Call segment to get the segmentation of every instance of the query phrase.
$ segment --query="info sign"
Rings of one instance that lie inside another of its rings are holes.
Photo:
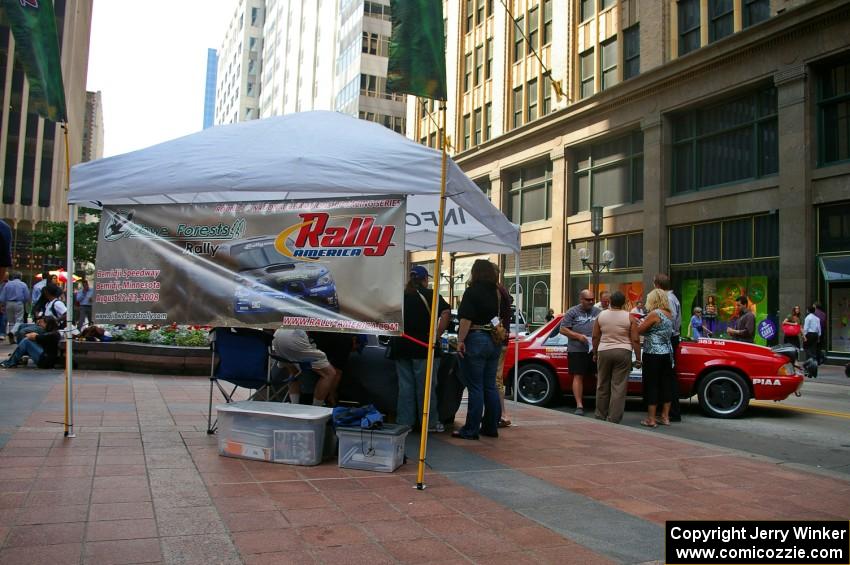
[[[110,206],[103,209],[98,245],[94,302],[94,322],[113,324],[177,324],[240,327],[286,327],[357,333],[398,334],[402,331],[402,294],[405,281],[405,198],[398,197],[222,203]]]

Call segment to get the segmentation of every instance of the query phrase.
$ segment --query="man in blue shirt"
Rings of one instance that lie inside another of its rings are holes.
[[[93,289],[91,289],[87,280],[83,279],[81,282],[81,288],[76,292],[75,299],[79,307],[79,313],[77,325],[78,329],[82,329],[84,322],[88,323],[92,323],[92,307],[91,302],[93,295]]]
[[[0,292],[0,304],[5,310],[7,321],[7,325],[5,329],[11,343],[14,343],[14,333],[19,325],[23,322],[24,304],[29,301],[30,295],[27,285],[20,280],[21,276],[20,272],[13,272],[9,281]]]

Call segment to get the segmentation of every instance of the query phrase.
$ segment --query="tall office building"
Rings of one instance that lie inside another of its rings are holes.
[[[769,343],[790,307],[821,300],[829,314],[828,348],[834,356],[850,354],[850,288],[850,50],[850,4],[840,0],[687,0],[639,2],[632,0],[506,0],[446,0],[449,95],[449,131],[458,163],[522,231],[520,288],[512,288],[533,325],[542,323],[548,307],[562,312],[593,279],[583,249],[593,258],[592,208],[600,207],[604,216],[601,249],[612,251],[615,257],[601,277],[603,288],[623,290],[630,302],[647,293],[657,272],[669,272],[686,314],[696,305],[717,304],[719,326],[728,323],[736,296],[747,294],[761,328]],[[409,105],[410,137],[437,147],[431,104],[414,101]],[[458,255],[454,270],[463,272],[475,257]],[[501,262],[509,282],[514,277],[514,258]],[[566,95],[560,102],[550,82],[560,80]]]
[[[83,135],[82,160],[84,162],[95,160],[103,157],[104,144],[104,128],[102,102],[102,96],[101,91],[93,92],[86,92],[85,118]]]
[[[333,78],[336,42],[337,22],[336,0],[320,0],[313,2],[303,2],[299,0],[266,0],[261,101],[261,116],[265,117],[303,111],[333,109]]]
[[[26,276],[42,268],[44,259],[32,256],[31,235],[43,222],[67,220],[67,202],[65,190],[68,184],[65,153],[65,140],[62,127],[40,117],[29,109],[28,85],[21,65],[15,59],[16,42],[3,15],[0,21],[0,79],[4,87],[0,90],[2,122],[0,130],[0,176],[2,180],[2,202],[0,216],[13,228],[14,268],[23,271]],[[93,0],[54,0],[68,119],[68,131],[71,166],[83,160],[83,139],[85,128],[87,71]]]
[[[334,86],[334,109],[367,120],[377,122],[400,133],[405,133],[406,115],[406,96],[386,93],[386,83],[389,39],[391,34],[390,0],[339,0],[338,11],[337,46]]]
[[[263,30],[265,4],[264,0],[239,0],[219,52],[216,84],[215,105],[215,124],[234,123],[259,118],[260,83],[262,66]]]
[[[210,48],[208,51],[206,72],[204,104],[203,130],[211,127],[214,123],[216,90],[218,59],[218,52],[214,49]]]

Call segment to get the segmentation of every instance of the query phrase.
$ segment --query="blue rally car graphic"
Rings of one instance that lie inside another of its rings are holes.
[[[234,313],[237,318],[248,321],[274,321],[287,312],[281,310],[281,301],[294,303],[291,314],[296,312],[299,306],[292,299],[299,299],[328,310],[339,312],[338,295],[333,275],[324,263],[313,261],[303,261],[280,254],[275,247],[275,236],[262,236],[223,245],[219,253],[229,254],[239,273],[238,285],[234,293]]]

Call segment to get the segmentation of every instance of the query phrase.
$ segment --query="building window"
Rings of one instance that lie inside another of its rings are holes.
[[[471,114],[466,114],[463,118],[463,149],[465,150],[471,147],[470,141],[471,129]]]
[[[476,12],[477,16],[477,24],[479,25],[484,22],[485,18],[485,0],[477,0],[477,8]]]
[[[624,55],[624,63],[623,76],[624,80],[631,78],[638,75],[640,71],[640,33],[639,24],[636,24],[623,31]]]
[[[601,0],[601,10],[605,10],[611,7],[616,5],[617,1],[618,0]]]
[[[779,227],[778,214],[774,213],[681,226],[671,227],[669,231],[670,263],[674,265],[681,265],[720,262],[748,261],[752,259],[776,258],[779,254],[778,242],[779,238]]]
[[[485,140],[491,139],[492,135],[492,103],[486,103],[484,108],[485,116]]]
[[[482,110],[479,108],[474,111],[474,136],[473,141],[475,145],[481,144],[482,140]]]
[[[639,269],[643,267],[643,232],[633,233],[600,238],[600,250],[611,250],[615,254],[614,261],[610,267],[611,271],[627,269]],[[570,273],[589,273],[588,265],[582,263],[577,253],[573,252],[570,256]],[[585,248],[592,253],[594,246],[594,239],[574,241],[575,249]]]
[[[510,174],[509,179],[508,209],[507,214],[512,222],[520,224],[549,219],[551,215],[551,204],[552,166],[550,161],[536,165],[522,168]]]
[[[466,0],[466,25],[465,32],[468,33],[472,31],[474,25],[474,21],[473,0]]]
[[[723,38],[733,33],[733,21],[734,13],[733,0],[710,0],[708,6],[708,13],[710,25],[709,28],[709,42],[713,42]]]
[[[572,214],[589,210],[592,206],[608,206],[631,203],[641,201],[643,197],[643,133],[638,131],[624,136],[577,148],[573,152],[575,163],[571,210]]]
[[[528,11],[528,38],[527,53],[530,54],[538,48],[539,34],[539,11],[537,6],[536,6]]]
[[[488,199],[490,199],[491,193],[491,180],[487,177],[482,177],[484,178],[476,179],[473,181],[481,190]]]
[[[677,194],[733,182],[775,174],[778,170],[777,100],[775,87],[771,87],[709,107],[695,110],[679,116],[673,119],[673,193]]]
[[[818,94],[819,132],[820,136],[819,151],[821,164],[829,164],[850,159],[850,61],[846,61],[823,70],[820,75]]]
[[[580,21],[583,22],[591,18],[595,13],[595,4],[596,0],[580,0]]]
[[[514,34],[514,40],[513,61],[516,62],[520,61],[524,54],[523,50],[524,40],[523,30],[524,22],[524,17],[522,16],[515,19]]]
[[[483,68],[484,62],[483,60],[484,56],[483,52],[485,48],[482,46],[477,46],[475,50],[475,84],[478,85],[482,84],[483,80]]]
[[[537,79],[527,82],[527,91],[526,95],[527,105],[527,118],[529,122],[537,119],[538,105],[538,83]]]
[[[552,104],[551,100],[552,96],[552,85],[551,76],[547,74],[543,78],[543,100],[542,115],[548,115],[552,110]]]
[[[521,126],[523,122],[523,106],[522,85],[513,90],[513,116],[512,127],[516,128]]]
[[[491,78],[491,74],[493,59],[493,38],[488,38],[486,44],[486,53],[485,76],[485,80],[489,80]]]
[[[580,82],[581,98],[585,98],[594,94],[594,49],[592,48],[580,54]]]
[[[818,234],[817,253],[845,252],[850,249],[850,206],[847,202],[836,205],[823,206],[818,209]]]
[[[543,0],[543,45],[549,45],[552,41],[552,0]]]
[[[615,36],[601,45],[601,66],[602,82],[601,86],[602,90],[609,88],[619,82],[617,70],[618,54],[617,38]]]
[[[699,0],[678,0],[678,28],[679,42],[678,51],[679,57],[700,48],[700,4]]]
[[[464,91],[467,92],[471,89],[472,85],[472,75],[473,57],[472,53],[468,53],[465,57],[464,78]]]
[[[746,28],[769,19],[770,13],[770,4],[769,0],[743,0],[743,27]]]

